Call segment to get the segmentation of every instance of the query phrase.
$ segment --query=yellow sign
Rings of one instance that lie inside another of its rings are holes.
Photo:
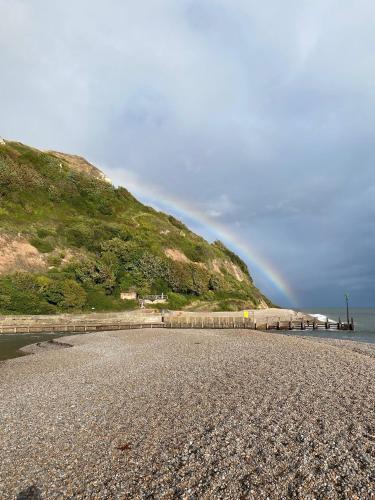
[[[244,318],[248,318],[249,316],[249,312],[248,311],[244,311],[243,314],[243,316]]]

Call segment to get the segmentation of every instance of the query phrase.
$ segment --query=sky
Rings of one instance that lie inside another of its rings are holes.
[[[374,226],[375,216],[375,3],[371,0],[270,0],[263,2],[248,0],[113,0],[66,0],[57,3],[46,0],[0,0],[0,136],[41,148],[80,154],[105,171],[115,184],[122,184],[143,201],[176,215],[209,240],[219,238],[246,260],[256,283],[273,301],[283,306],[312,307],[342,306],[347,291],[354,306],[375,306]]]

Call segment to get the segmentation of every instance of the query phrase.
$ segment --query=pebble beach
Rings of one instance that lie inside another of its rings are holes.
[[[353,342],[333,341],[244,330],[182,330],[154,329],[117,332],[105,332],[59,338],[59,345],[28,349],[34,354],[0,363],[0,499],[42,498],[109,499],[145,498],[224,499],[253,498],[348,498],[369,499],[375,496],[375,347]]]

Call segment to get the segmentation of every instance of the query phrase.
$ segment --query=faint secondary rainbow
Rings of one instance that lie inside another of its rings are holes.
[[[175,198],[171,195],[158,191],[158,199],[155,198],[155,190],[142,185],[133,178],[132,181],[127,183],[133,193],[139,196],[146,203],[151,205],[158,210],[167,211],[174,214],[183,219],[189,219],[201,226],[205,227],[224,243],[249,263],[251,268],[256,268],[288,301],[293,307],[298,303],[294,293],[286,279],[282,275],[266,258],[261,255],[248,243],[244,241],[235,233],[225,225],[206,214],[198,210],[192,205],[183,200]]]

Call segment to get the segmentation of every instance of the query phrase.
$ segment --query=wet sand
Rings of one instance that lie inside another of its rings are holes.
[[[164,329],[89,334],[58,339],[74,347],[48,350],[43,348],[36,354],[0,363],[0,498],[15,498],[21,492],[33,491],[45,498],[289,498],[371,498],[375,493],[375,360],[371,347],[349,342],[329,341],[242,330],[171,330]]]

